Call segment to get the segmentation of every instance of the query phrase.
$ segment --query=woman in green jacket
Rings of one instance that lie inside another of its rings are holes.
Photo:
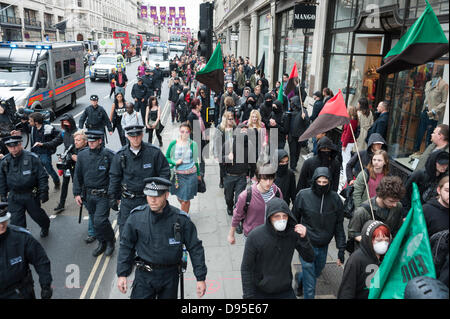
[[[172,185],[170,188],[170,192],[172,195],[176,195],[181,205],[181,210],[188,213],[190,208],[190,200],[196,196],[198,187],[197,179],[201,179],[198,156],[198,148],[197,143],[189,138],[191,130],[191,128],[188,122],[184,122],[180,126],[179,130],[180,134],[179,138],[171,142],[167,149],[166,156],[170,166],[173,170],[174,176],[172,179]]]

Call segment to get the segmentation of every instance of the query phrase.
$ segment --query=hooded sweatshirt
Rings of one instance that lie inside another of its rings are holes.
[[[411,207],[411,199],[413,187],[413,183],[417,183],[421,196],[421,200],[422,204],[426,203],[429,200],[437,196],[437,188],[439,181],[444,175],[448,174],[448,167],[446,172],[436,175],[437,172],[436,167],[436,162],[440,159],[449,159],[449,154],[444,150],[439,150],[432,153],[427,160],[426,164],[424,169],[414,171],[410,176],[406,182],[405,186],[406,190],[406,194],[402,201],[404,208],[405,217]]]
[[[70,125],[70,127],[62,127],[63,131],[62,134],[64,147],[66,151],[70,146],[74,144],[74,140],[73,135],[77,130],[76,122],[75,121],[72,115],[68,113],[64,113],[66,114],[63,114],[60,120],[62,121],[65,120],[69,121]]]
[[[432,198],[423,205],[423,211],[427,227],[429,237],[431,238],[433,234],[434,234],[443,230],[449,230],[449,209],[440,204],[436,198]]]
[[[275,197],[268,202],[265,212],[266,217],[265,223],[255,228],[251,233],[246,241],[245,248],[241,265],[241,273],[244,299],[253,298],[257,290],[269,294],[282,293],[292,289],[292,279],[293,279],[291,266],[294,250],[296,248],[301,257],[309,262],[314,261],[314,251],[308,239],[308,234],[303,238],[293,230],[297,221],[285,202],[281,199]],[[288,221],[285,231],[276,231],[269,218],[277,212],[282,212],[288,214]]]
[[[308,159],[303,163],[300,174],[297,186],[297,194],[300,190],[311,187],[313,180],[312,178],[315,170],[319,167],[328,167],[330,170],[330,174],[331,190],[337,192],[339,184],[340,170],[341,164],[337,158],[338,152],[337,146],[326,136],[319,140],[318,145],[318,154]],[[329,158],[325,158],[320,154],[326,152],[321,152],[322,148],[327,148],[331,150],[329,153]]]
[[[344,217],[343,212],[343,204],[338,194],[334,191],[330,190],[329,183],[328,188],[323,194],[320,194],[316,181],[321,176],[325,177],[330,181],[330,173],[328,168],[324,167],[320,167],[315,170],[313,177],[313,187],[301,190],[297,195],[292,210],[294,215],[298,221],[306,226],[308,230],[308,236],[311,242],[314,247],[323,247],[328,245],[334,236],[336,241],[336,246],[338,250],[345,251],[346,243],[346,239],[343,224]]]
[[[362,237],[360,246],[350,257],[345,265],[344,272],[342,278],[341,284],[338,291],[337,298],[340,299],[367,299],[369,294],[369,290],[366,283],[374,274],[381,262],[377,257],[373,248],[372,239],[373,232],[379,227],[383,225],[390,229],[387,225],[379,221],[368,220],[364,225],[361,234]]]
[[[292,203],[295,201],[296,194],[296,187],[295,174],[293,170],[289,168],[289,163],[285,165],[278,165],[278,169],[276,175],[274,183],[279,187],[284,195],[284,199],[288,206]],[[282,149],[277,150],[278,159],[278,163],[284,158],[289,156],[286,150]]]
[[[373,155],[372,149],[371,148],[374,143],[382,143],[382,149],[387,151],[387,145],[385,139],[378,133],[372,133],[368,141],[368,146],[367,150],[359,150],[362,163],[365,168],[368,165]],[[361,172],[361,168],[357,152],[355,153],[347,164],[346,166],[346,170],[347,182],[349,182]]]
[[[231,227],[237,227],[242,219],[244,220],[243,225],[244,236],[248,236],[251,231],[256,227],[264,223],[264,213],[266,206],[266,204],[260,192],[257,188],[257,183],[254,183],[251,187],[252,191],[252,195],[250,203],[248,207],[247,213],[245,216],[244,207],[246,202],[247,194],[247,189],[240,193],[233,213],[232,222]],[[273,198],[279,189],[274,183],[273,186]],[[280,191],[280,198],[283,198],[283,195]]]

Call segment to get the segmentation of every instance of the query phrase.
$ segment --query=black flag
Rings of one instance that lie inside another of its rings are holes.
[[[257,70],[260,70],[260,76],[264,73],[265,63],[265,52],[263,52],[263,55],[260,61],[260,62],[257,67]]]

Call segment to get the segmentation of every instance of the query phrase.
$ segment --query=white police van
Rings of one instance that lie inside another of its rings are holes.
[[[56,111],[68,106],[75,107],[77,98],[86,95],[85,76],[83,57],[83,43],[33,42],[1,42],[0,47],[0,98],[5,100],[14,97],[16,108],[28,108],[33,110],[48,109]]]

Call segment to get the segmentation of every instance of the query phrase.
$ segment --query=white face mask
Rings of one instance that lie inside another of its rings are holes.
[[[377,242],[373,245],[375,253],[380,255],[384,255],[387,251],[389,246],[389,242],[385,241],[380,241],[382,242]]]
[[[287,220],[278,220],[273,223],[274,228],[278,231],[284,231],[286,228],[287,224]]]

